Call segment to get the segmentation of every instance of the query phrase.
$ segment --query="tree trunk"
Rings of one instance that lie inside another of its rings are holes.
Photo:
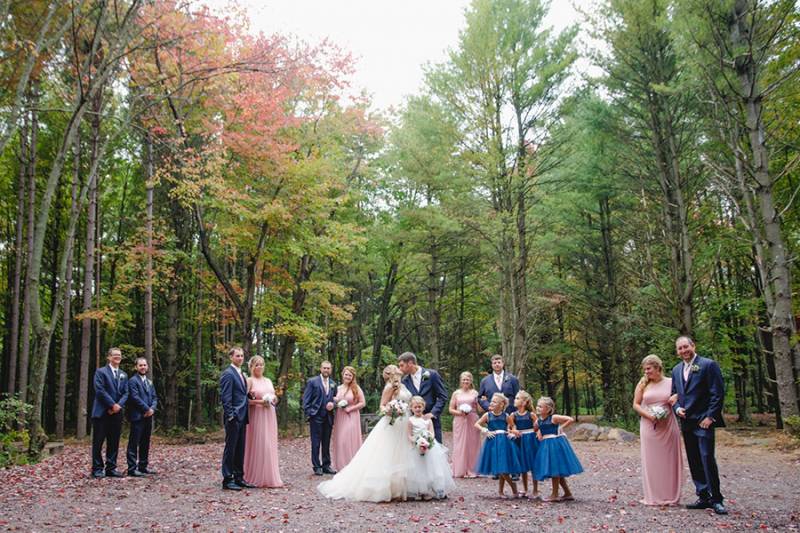
[[[7,392],[13,395],[16,391],[16,377],[18,361],[20,316],[20,297],[23,262],[25,251],[23,243],[23,235],[25,215],[25,205],[27,186],[27,166],[28,154],[27,127],[24,123],[20,132],[20,145],[19,168],[17,190],[17,219],[14,250],[15,256],[13,283],[11,295],[11,319],[9,347],[9,357],[7,383]]]
[[[179,304],[180,300],[177,290],[171,289],[167,297],[167,343],[165,351],[164,377],[166,393],[165,402],[165,427],[172,428],[177,425],[177,379],[178,337],[179,313]]]
[[[29,155],[27,159],[28,187],[27,254],[29,262],[26,272],[25,283],[23,295],[23,310],[18,385],[20,400],[27,403],[28,397],[29,367],[30,358],[32,287],[32,279],[33,271],[30,267],[30,262],[34,255],[34,236],[36,193],[36,162],[38,123],[36,107],[38,100],[35,87],[31,92],[30,131],[30,140],[28,144],[28,151]]]
[[[763,117],[762,103],[765,95],[759,85],[763,65],[757,64],[751,53],[737,55],[735,62],[735,68],[741,88],[741,103],[744,107],[750,154],[749,160],[755,184],[755,195],[759,205],[760,221],[767,252],[766,279],[771,288],[773,307],[769,313],[778,392],[782,416],[799,416],[798,392],[795,374],[796,329],[792,307],[792,292],[790,272],[790,259],[785,246],[783,233],[774,198],[775,181],[769,170],[770,157]],[[736,0],[733,7],[730,30],[731,40],[737,49],[752,50],[754,34],[752,9],[756,9],[751,0]]]
[[[98,189],[97,182],[97,173],[93,172],[89,177],[88,190],[88,206],[86,226],[86,243],[84,261],[84,276],[82,290],[82,313],[86,315],[92,311],[94,283],[96,225]],[[86,436],[86,427],[88,414],[90,353],[92,330],[92,319],[85,315],[81,321],[81,340],[79,386],[78,419],[76,435],[79,440]],[[98,160],[100,136],[99,97],[92,106],[95,112],[92,116],[90,163],[93,167]]]
[[[64,287],[64,297],[62,315],[62,332],[59,361],[58,394],[56,416],[56,438],[60,440],[64,438],[65,413],[66,401],[66,386],[68,369],[71,323],[71,300],[74,250],[70,246],[69,250],[65,250],[66,258],[66,267]],[[74,147],[73,179],[71,193],[70,220],[78,217],[78,187],[80,179],[80,141],[76,140]]]
[[[146,162],[145,166],[146,206],[146,247],[147,251],[146,258],[146,282],[144,296],[144,356],[148,363],[148,375],[152,380],[153,364],[153,248],[153,151],[151,134],[148,130],[146,137]]]

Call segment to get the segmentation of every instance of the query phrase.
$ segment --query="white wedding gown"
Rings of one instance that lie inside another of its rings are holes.
[[[407,435],[408,414],[396,419],[393,424],[389,423],[389,417],[383,417],[369,434],[351,461],[331,479],[320,483],[318,487],[319,492],[327,498],[357,501],[385,502],[395,499],[405,499],[407,495],[407,483],[409,450],[412,446]],[[413,395],[401,384],[396,398],[408,403]]]

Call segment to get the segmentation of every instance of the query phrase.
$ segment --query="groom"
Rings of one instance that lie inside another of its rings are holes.
[[[335,470],[331,467],[330,444],[334,420],[334,400],[337,384],[330,378],[332,371],[332,364],[328,361],[323,361],[320,366],[320,374],[308,380],[306,384],[302,399],[302,408],[309,422],[310,429],[312,466],[315,475],[336,474]]]
[[[220,399],[222,404],[224,416],[225,442],[222,464],[222,489],[238,491],[244,488],[255,488],[244,480],[244,457],[246,430],[248,422],[248,408],[247,385],[246,380],[241,370],[241,366],[244,360],[244,353],[241,347],[234,347],[229,350],[230,365],[222,373],[220,377]]]
[[[723,504],[723,497],[720,491],[720,481],[715,456],[715,427],[725,427],[722,410],[725,392],[722,374],[719,366],[715,361],[696,355],[694,342],[689,336],[681,336],[676,341],[676,353],[683,360],[672,369],[672,393],[679,397],[673,407],[675,414],[681,419],[681,428],[687,457],[698,500],[694,503],[685,506],[690,509],[713,509],[716,514],[725,515],[727,511]]]
[[[437,371],[424,368],[418,365],[416,356],[410,352],[405,352],[398,357],[398,367],[404,375],[402,382],[409,391],[415,396],[421,396],[425,401],[425,418],[433,421],[435,437],[438,442],[442,443],[442,437],[440,417],[449,398],[446,388],[440,375]]]

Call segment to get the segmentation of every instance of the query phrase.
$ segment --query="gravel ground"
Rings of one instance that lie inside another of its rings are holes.
[[[641,496],[638,443],[573,442],[587,472],[569,480],[577,501],[551,504],[524,500],[502,500],[496,497],[496,482],[486,479],[457,480],[457,491],[442,502],[349,503],[325,501],[314,489],[321,478],[311,475],[308,439],[285,439],[280,442],[281,472],[286,486],[281,489],[258,489],[234,493],[221,490],[218,469],[222,446],[220,442],[186,445],[155,443],[150,463],[160,473],[153,478],[89,479],[90,450],[87,444],[69,445],[63,453],[36,465],[0,470],[0,529],[28,531],[94,531],[124,528],[133,531],[376,531],[462,531],[631,531],[800,530],[800,455],[769,447],[769,439],[746,440],[719,432],[717,453],[729,515],[719,517],[708,511],[691,511],[678,507],[646,507],[637,502]],[[694,501],[693,489],[689,480],[684,487],[683,502]]]

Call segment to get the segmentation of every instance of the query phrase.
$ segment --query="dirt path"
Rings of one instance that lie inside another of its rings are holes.
[[[800,456],[772,450],[761,444],[737,445],[736,437],[719,438],[718,458],[730,515],[721,518],[707,511],[690,511],[680,508],[653,508],[640,505],[638,443],[575,442],[575,448],[587,472],[570,480],[576,502],[553,504],[495,499],[496,483],[488,479],[457,480],[457,492],[444,502],[414,502],[383,504],[327,502],[314,490],[320,479],[312,475],[308,463],[309,444],[304,438],[280,441],[281,470],[286,488],[235,493],[220,490],[218,467],[222,444],[176,445],[155,444],[151,463],[160,473],[155,478],[88,479],[89,452],[88,445],[68,446],[65,452],[38,465],[0,470],[0,529],[28,531],[92,531],[122,528],[135,531],[376,531],[495,531],[645,531],[800,530]],[[693,501],[693,490],[688,480],[684,489],[684,501]]]

